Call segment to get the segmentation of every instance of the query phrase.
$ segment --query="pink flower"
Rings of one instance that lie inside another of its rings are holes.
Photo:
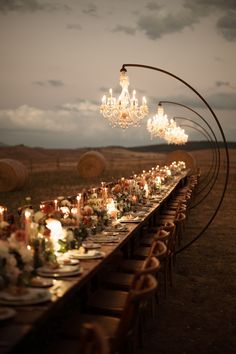
[[[83,210],[83,215],[89,216],[93,214],[93,210],[90,206],[86,205]]]

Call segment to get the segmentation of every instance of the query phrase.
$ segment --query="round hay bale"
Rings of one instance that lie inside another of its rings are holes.
[[[190,171],[189,173],[192,173],[196,171],[197,169],[197,164],[196,160],[192,154],[183,150],[177,150],[169,153],[166,157],[165,164],[170,164],[174,161],[184,161],[186,165],[187,169],[191,170]]]
[[[16,190],[21,189],[25,184],[28,178],[28,171],[25,165],[18,161],[13,159],[1,159],[0,162],[0,192],[4,192]]]
[[[103,155],[100,153],[96,151],[90,151],[85,153],[80,157],[80,158],[77,165],[77,168],[80,176],[86,178],[92,178],[100,176],[104,171],[106,167],[106,161]]]

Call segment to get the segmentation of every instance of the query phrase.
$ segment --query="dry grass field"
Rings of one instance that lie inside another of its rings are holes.
[[[107,165],[103,174],[99,177],[86,179],[81,177],[78,172],[77,165],[80,157],[90,149],[66,150],[49,150],[37,148],[32,149],[24,146],[14,147],[0,148],[0,159],[6,158],[15,159],[23,163],[27,168],[29,172],[29,178],[24,187],[20,190],[0,193],[0,203],[6,206],[15,213],[18,206],[24,203],[25,198],[30,196],[34,207],[37,208],[42,200],[54,199],[59,196],[66,196],[75,195],[84,188],[99,186],[101,181],[110,181],[115,180],[123,176],[128,177],[135,173],[138,173],[151,168],[159,163],[162,164],[165,158],[165,154],[134,152],[120,148],[107,148],[97,149],[106,159]]]
[[[137,354],[170,354],[200,354],[232,354],[236,352],[236,334],[235,329],[236,307],[235,297],[236,291],[236,224],[233,219],[236,212],[236,150],[230,150],[230,173],[228,189],[223,204],[212,224],[200,238],[187,249],[178,254],[174,280],[174,287],[169,290],[167,299],[161,298],[159,306],[158,317],[150,323],[146,330],[144,347]],[[99,149],[107,161],[107,167],[103,175],[96,179],[85,180],[79,176],[76,168],[79,157],[87,150],[78,150],[46,151],[36,148],[34,152],[20,145],[17,151],[0,149],[0,158],[15,158],[23,162],[29,168],[29,181],[22,190],[18,191],[0,193],[0,204],[15,212],[18,206],[24,202],[24,198],[28,196],[32,198],[33,206],[38,206],[41,200],[52,199],[60,195],[74,195],[84,187],[99,185],[102,180],[107,181],[140,172],[165,161],[166,155],[162,153],[149,153],[133,152],[120,148]],[[184,243],[191,241],[207,222],[213,213],[221,196],[225,170],[224,161],[224,152],[222,152],[222,166],[218,180],[213,191],[199,206],[192,210],[184,236]],[[212,151],[200,150],[192,152],[196,159],[203,174],[209,166]]]

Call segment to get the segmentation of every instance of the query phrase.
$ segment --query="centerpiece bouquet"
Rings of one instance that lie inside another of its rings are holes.
[[[0,289],[12,285],[17,286],[26,285],[29,281],[32,276],[34,262],[33,261],[33,253],[31,248],[26,245],[25,239],[25,235],[24,230],[18,230],[11,234],[10,237],[5,240],[0,240]]]

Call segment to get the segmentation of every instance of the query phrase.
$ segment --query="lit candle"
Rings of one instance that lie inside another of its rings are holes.
[[[145,197],[148,198],[149,192],[148,185],[146,182],[144,186],[145,193]]]
[[[54,208],[56,212],[58,209],[58,201],[56,198],[54,201]]]
[[[0,222],[3,222],[4,220],[4,211],[6,209],[2,206],[0,206]]]
[[[55,251],[58,251],[60,247],[58,240],[63,237],[63,231],[62,226],[60,221],[55,219],[50,218],[46,220],[46,227],[51,231],[50,235],[52,239],[53,247]]]
[[[112,218],[116,220],[117,219],[117,215],[118,211],[115,204],[113,199],[111,198],[110,202],[107,205],[107,212],[110,216]]]
[[[27,209],[26,209],[24,214],[25,218],[25,239],[27,245],[28,243],[30,238],[31,224],[31,211]]]

